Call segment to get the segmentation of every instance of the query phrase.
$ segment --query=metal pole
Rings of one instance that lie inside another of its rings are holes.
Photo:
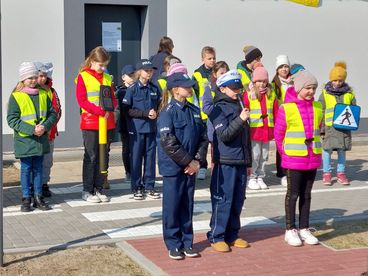
[[[2,105],[0,108],[0,147],[1,151],[0,164],[0,265],[2,268],[4,264],[3,259],[4,255],[3,246],[3,137],[2,118],[3,114]],[[2,78],[1,63],[1,34],[0,36],[0,91],[2,92]],[[1,33],[1,17],[2,19],[1,12],[1,0],[0,3],[0,35]],[[0,93],[2,98],[3,93],[1,93]]]

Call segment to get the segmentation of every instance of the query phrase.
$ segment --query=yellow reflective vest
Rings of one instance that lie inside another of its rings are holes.
[[[330,94],[324,89],[323,88],[322,93],[324,97],[325,105],[325,114],[324,112],[325,120],[325,125],[328,126],[332,126],[335,106],[337,104],[335,96]],[[354,92],[347,92],[343,94],[343,104],[351,104],[354,98],[355,97]]]
[[[162,78],[158,79],[157,81],[160,87],[161,91],[164,91],[166,89],[167,81],[166,79]]]
[[[20,116],[21,120],[29,124],[34,126],[46,120],[47,112],[47,100],[48,94],[44,89],[39,89],[39,118],[41,120],[37,123],[37,115],[35,107],[33,102],[28,94],[24,92],[17,91],[12,93],[12,94],[16,101],[19,107],[20,111]],[[27,134],[19,132],[18,134],[23,137],[32,136]]]
[[[237,70],[241,75],[241,81],[243,85],[244,89],[251,81],[251,79],[247,72],[245,70],[238,68]]]
[[[203,120],[205,120],[209,117],[202,111],[203,105],[203,97],[205,89],[206,86],[209,85],[209,82],[207,78],[204,78],[200,72],[195,72],[193,75],[198,84],[199,93],[197,101],[198,101],[198,107],[200,108],[201,114],[201,119]],[[193,95],[193,99],[191,99],[188,101],[196,105],[195,99],[195,95]]]
[[[263,125],[263,118],[260,101],[257,99],[251,99],[250,93],[248,92],[247,91],[249,101],[250,109],[250,127],[256,128],[257,127],[262,127]],[[273,104],[274,106],[275,96],[276,96],[273,90],[271,90],[270,96],[266,96],[266,104],[267,112],[268,126],[270,127],[274,127]]]
[[[100,96],[99,98],[100,88],[101,84],[99,82],[95,77],[85,71],[84,71],[79,74],[82,76],[86,88],[87,96],[88,101],[98,106],[100,105]],[[110,75],[104,72],[103,76],[103,80],[102,85],[109,86],[111,87],[112,83],[112,80]],[[82,109],[82,113],[87,112],[86,110]]]
[[[314,117],[313,126],[313,138],[308,141],[306,138],[305,131],[302,119],[296,103],[287,103],[283,104],[285,112],[286,124],[287,126],[283,145],[285,154],[289,156],[308,156],[308,147],[311,143],[312,149],[314,154],[322,154],[322,147],[320,135],[320,126],[322,119],[322,106],[320,102],[313,102],[313,119]]]

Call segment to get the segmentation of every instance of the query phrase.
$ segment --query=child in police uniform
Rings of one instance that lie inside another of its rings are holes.
[[[205,158],[205,150],[207,146],[206,134],[200,116],[199,108],[187,102],[186,98],[191,96],[194,83],[186,74],[180,73],[174,73],[167,78],[167,88],[164,92],[162,99],[158,121],[158,130],[160,135],[159,156],[159,167],[160,173],[163,177],[163,233],[164,241],[169,252],[169,257],[178,260],[188,257],[196,257],[200,255],[192,248],[193,242],[193,230],[192,221],[195,183],[195,175],[198,171],[200,166],[199,162]],[[169,97],[168,92],[172,97],[170,103],[166,103]]]
[[[142,200],[145,196],[155,199],[159,199],[160,195],[154,188],[155,183],[156,149],[156,133],[157,125],[156,121],[158,105],[161,97],[160,89],[150,81],[154,70],[156,69],[150,61],[146,59],[141,59],[136,66],[136,73],[137,81],[127,89],[126,94],[122,103],[128,106],[128,123],[131,158],[131,187],[134,200]],[[142,177],[142,166],[144,170]]]
[[[247,169],[252,165],[251,148],[249,124],[248,125],[249,112],[247,108],[241,109],[239,94],[243,86],[241,82],[241,75],[235,70],[231,70],[218,78],[216,84],[219,88],[220,92],[215,92],[214,103],[214,107],[209,117],[215,129],[213,140],[214,151],[213,156],[214,167],[212,173],[210,188],[212,208],[212,214],[210,224],[211,229],[207,234],[208,239],[215,251],[224,252],[230,251],[230,246],[234,246],[240,248],[245,248],[249,246],[245,240],[238,237],[238,233],[240,229],[240,216],[244,202],[247,177]]]
[[[337,103],[341,103],[351,105],[356,105],[356,100],[355,95],[351,87],[345,82],[347,75],[346,66],[346,62],[336,62],[330,73],[329,77],[330,81],[325,86],[319,98],[319,100],[322,104],[324,114],[324,118],[321,131],[321,135],[323,139],[323,185],[332,185],[332,176],[331,157],[332,151],[337,151],[337,182],[343,185],[348,185],[350,184],[345,172],[346,155],[346,151],[351,150],[352,142],[351,131],[347,130],[335,129],[332,125],[334,107]]]
[[[118,112],[119,118],[117,126],[121,138],[122,144],[122,158],[125,171],[125,181],[131,181],[130,148],[129,144],[128,121],[128,108],[123,102],[128,86],[129,88],[135,81],[134,77],[135,73],[135,66],[128,64],[123,67],[121,73],[121,77],[123,84],[117,87],[115,95],[118,101]]]
[[[318,239],[311,234],[309,227],[309,219],[311,199],[311,193],[317,170],[321,164],[321,155],[322,151],[321,147],[320,130],[322,119],[322,105],[318,102],[314,101],[314,97],[318,83],[315,77],[309,71],[305,70],[293,75],[294,87],[297,94],[295,98],[281,105],[278,113],[274,132],[277,149],[281,155],[281,166],[286,169],[287,181],[287,192],[285,200],[286,225],[285,240],[290,246],[301,246],[303,241],[307,244],[318,244]],[[296,226],[295,221],[296,204],[299,197],[299,231]]]

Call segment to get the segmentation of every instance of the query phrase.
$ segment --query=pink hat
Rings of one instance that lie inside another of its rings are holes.
[[[268,81],[269,79],[267,70],[262,66],[258,66],[260,67],[255,68],[252,74],[252,81],[254,82],[259,81],[266,80]]]
[[[186,68],[184,64],[180,63],[174,63],[176,64],[172,64],[169,68],[169,72],[168,70],[167,76],[169,76],[175,73],[179,73],[188,74],[187,68]]]

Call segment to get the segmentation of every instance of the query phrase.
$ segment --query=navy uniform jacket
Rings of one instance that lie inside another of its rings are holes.
[[[124,135],[128,135],[128,106],[123,103],[123,100],[126,94],[127,88],[125,85],[121,85],[116,88],[116,90],[115,95],[118,101],[119,115],[118,120],[117,129],[120,133]]]
[[[161,99],[161,94],[157,86],[150,82],[144,87],[138,79],[132,86],[127,89],[126,94],[123,100],[124,104],[128,105],[128,112],[129,116],[128,123],[129,132],[134,133],[152,133],[156,132],[156,120],[152,120],[148,118],[149,111],[153,109],[157,111],[160,99]]]
[[[213,158],[214,163],[232,165],[245,165],[250,167],[252,162],[251,150],[250,129],[249,125],[247,121],[242,121],[239,116],[241,111],[241,108],[238,100],[234,100],[220,92],[215,94],[214,103],[214,107],[209,117],[215,129],[213,140],[214,147]]]
[[[158,161],[160,174],[164,176],[174,176],[183,171],[184,168],[194,159],[203,161],[206,157],[206,148],[208,144],[204,127],[200,116],[200,112],[199,108],[188,102],[182,103],[174,99],[172,99],[170,103],[160,113],[158,120],[158,129],[160,136],[160,144],[158,148]]]

